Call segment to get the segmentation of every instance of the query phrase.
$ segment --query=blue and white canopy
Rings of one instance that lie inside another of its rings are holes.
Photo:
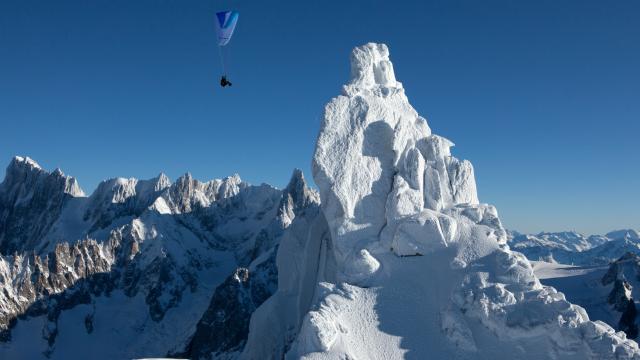
[[[224,46],[230,41],[238,20],[239,14],[237,11],[222,11],[216,13],[216,29],[218,44],[220,46]]]

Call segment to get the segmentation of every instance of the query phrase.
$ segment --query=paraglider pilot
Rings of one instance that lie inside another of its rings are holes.
[[[232,84],[231,82],[227,80],[226,76],[222,75],[224,76],[221,77],[220,84],[223,88],[227,86],[232,86]]]

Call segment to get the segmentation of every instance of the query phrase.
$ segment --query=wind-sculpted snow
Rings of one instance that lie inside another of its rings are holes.
[[[287,259],[278,257],[279,289],[252,317],[249,341],[242,356],[249,359],[277,358],[298,359],[394,359],[398,358],[517,359],[561,358],[566,359],[640,359],[638,345],[604,323],[591,322],[583,309],[566,301],[562,294],[539,283],[528,260],[523,255],[508,250],[506,233],[493,206],[479,203],[472,165],[451,155],[452,142],[432,133],[426,121],[409,104],[401,83],[396,80],[387,47],[381,44],[367,44],[354,49],[351,56],[351,79],[341,94],[326,105],[312,165],[314,179],[319,188],[328,236],[322,237],[322,226],[312,232],[316,240],[297,246],[283,238],[281,254],[286,243],[297,251]],[[296,269],[284,280],[283,269]],[[285,309],[294,309],[287,317]],[[315,283],[312,291],[308,282]]]
[[[450,148],[454,144],[443,137],[432,135],[426,120],[418,115],[408,102],[401,83],[396,81],[386,45],[369,44],[355,49],[351,56],[352,80],[344,87],[343,95],[333,99],[326,107],[313,161],[314,178],[321,190],[323,209],[335,244],[341,279],[356,283],[366,279],[379,268],[368,254],[378,246],[393,250],[398,255],[415,255],[436,250],[457,239],[457,222],[450,216],[455,213],[479,218],[494,216],[495,210],[490,207],[479,207],[472,165],[450,156]],[[498,241],[505,241],[505,231],[499,226],[492,230]],[[426,242],[417,235],[421,233],[439,240]]]
[[[4,181],[0,186],[0,236],[3,252],[0,256],[0,358],[34,358],[69,359],[84,354],[93,359],[113,359],[176,354],[194,358],[235,357],[248,337],[249,319],[253,311],[274,292],[277,279],[275,256],[281,238],[289,234],[288,228],[299,222],[307,223],[318,213],[319,195],[307,187],[301,172],[296,170],[287,189],[279,190],[267,185],[251,186],[236,176],[202,183],[187,174],[173,183],[163,174],[151,180],[117,178],[105,181],[87,198],[74,180],[58,171],[48,173],[31,160],[17,157],[10,164]],[[202,341],[213,337],[216,341]]]
[[[570,302],[583,306],[589,315],[590,319],[603,321],[616,329],[625,332],[628,338],[637,339],[639,333],[638,324],[638,300],[640,296],[640,256],[633,253],[628,253],[608,265],[588,266],[576,266],[538,261],[534,263],[534,272],[539,276],[542,283],[562,291]]]

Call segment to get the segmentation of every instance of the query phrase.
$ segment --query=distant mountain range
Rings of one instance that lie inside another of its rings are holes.
[[[610,232],[604,235],[594,235],[588,236],[572,231],[551,233],[547,232],[536,234],[522,234],[515,231],[508,232],[508,243],[511,249],[523,253],[529,260],[551,262],[573,265],[600,265],[607,264],[618,259],[627,253],[640,254],[640,232],[632,229],[624,229]]]

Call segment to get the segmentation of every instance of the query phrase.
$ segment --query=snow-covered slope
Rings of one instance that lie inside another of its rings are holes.
[[[630,338],[637,338],[638,334],[638,318],[637,303],[640,298],[640,256],[633,253],[627,253],[610,265],[609,269],[602,279],[603,286],[612,288],[607,299],[608,304],[612,312],[620,313],[617,328],[624,331]]]
[[[605,235],[592,235],[588,237],[575,232],[547,233],[541,233],[534,235],[517,234],[507,241],[512,249],[521,252],[530,260],[553,262],[564,264],[589,265],[600,265],[607,264],[630,252],[640,254],[640,237],[638,231],[629,229],[609,232]]]
[[[326,106],[313,160],[314,179],[320,190],[324,221],[318,222],[306,244],[283,238],[277,263],[280,274],[277,293],[259,308],[252,317],[249,338],[242,357],[249,359],[281,358],[296,359],[368,359],[427,358],[448,359],[545,358],[586,359],[640,358],[637,344],[602,322],[591,322],[583,309],[568,302],[553,288],[543,287],[533,273],[531,265],[523,255],[510,251],[506,245],[507,236],[494,207],[479,202],[471,163],[451,157],[449,140],[432,134],[426,122],[409,104],[401,83],[396,80],[387,47],[380,44],[368,44],[354,49],[351,58],[351,79],[340,96],[333,99]]]
[[[277,275],[274,258],[281,238],[290,235],[288,229],[295,224],[311,221],[319,212],[319,195],[308,188],[300,171],[295,171],[290,183],[283,191],[267,185],[253,186],[241,181],[238,176],[206,182],[197,181],[187,174],[172,184],[164,174],[150,180],[116,178],[102,182],[91,196],[86,197],[74,179],[63,175],[59,170],[49,173],[27,158],[16,157],[8,167],[6,179],[0,186],[0,344],[0,358],[113,359],[176,354],[194,358],[231,357],[243,348],[252,311],[274,292]]]
[[[640,298],[640,257],[633,253],[627,253],[609,265],[583,266],[574,266],[543,262],[535,262],[534,271],[543,284],[552,286],[563,292],[569,300],[584,307],[592,319],[602,320],[618,330],[625,331],[628,337],[636,339],[638,335],[638,316],[637,305]]]

